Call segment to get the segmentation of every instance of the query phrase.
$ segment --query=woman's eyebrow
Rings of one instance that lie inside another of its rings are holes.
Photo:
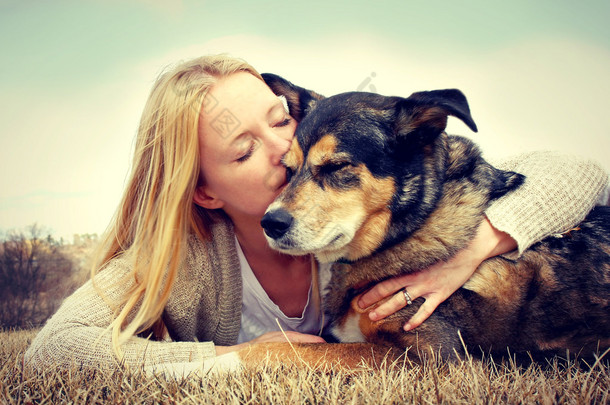
[[[232,148],[239,144],[244,142],[246,140],[244,139],[247,135],[248,137],[249,132],[248,131],[244,131],[239,134],[230,142],[229,147]]]
[[[273,114],[278,108],[285,112],[285,109],[283,104],[281,100],[278,98],[276,103],[270,108],[267,114],[269,116]]]
[[[274,103],[269,109],[267,113],[267,118],[271,117],[276,111],[276,110],[281,109],[282,112],[286,112],[283,104],[281,100],[277,98],[277,102]],[[245,130],[237,135],[230,141],[229,146],[231,148],[240,143],[243,142],[243,138],[249,134],[249,130]]]

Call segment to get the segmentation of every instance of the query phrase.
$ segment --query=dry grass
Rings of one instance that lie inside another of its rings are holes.
[[[0,331],[0,378],[1,384],[0,403],[14,404],[33,403],[123,403],[245,404],[250,403],[296,404],[339,403],[343,404],[426,403],[476,404],[481,403],[525,403],[548,404],[558,403],[593,404],[606,404],[610,402],[610,368],[608,364],[599,363],[588,369],[579,368],[572,362],[557,360],[548,364],[523,367],[510,363],[499,365],[489,361],[469,360],[453,364],[442,364],[432,361],[423,365],[389,371],[325,372],[306,370],[289,365],[254,369],[231,375],[199,377],[178,382],[159,377],[147,377],[141,374],[117,371],[113,373],[71,370],[46,370],[39,374],[22,368],[23,353],[34,336],[35,331]]]

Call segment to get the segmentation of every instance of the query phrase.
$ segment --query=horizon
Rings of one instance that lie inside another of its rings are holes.
[[[115,2],[59,0],[52,3],[5,1],[0,6],[0,29],[4,61],[0,66],[0,103],[2,107],[0,156],[5,168],[0,185],[0,232],[24,228],[34,223],[51,230],[55,239],[71,239],[74,234],[102,234],[118,206],[129,170],[136,127],[148,93],[157,75],[167,66],[179,60],[205,54],[226,52],[245,59],[261,72],[274,72],[301,86],[329,95],[359,89],[406,97],[414,91],[459,87],[466,95],[479,132],[475,134],[452,117],[446,132],[468,136],[480,145],[485,156],[496,158],[534,150],[556,150],[593,159],[609,172],[610,116],[605,112],[610,88],[610,27],[605,20],[610,11],[608,2],[593,1],[578,5],[565,1],[491,3],[479,0],[464,5],[447,2],[390,1],[379,4],[340,1],[291,4],[276,1],[266,2],[262,9],[246,1],[208,2],[160,0]]]

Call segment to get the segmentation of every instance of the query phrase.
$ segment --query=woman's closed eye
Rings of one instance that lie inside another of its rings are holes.
[[[274,127],[283,127],[287,126],[291,123],[292,119],[291,117],[286,117],[286,118],[275,124]]]
[[[256,144],[255,143],[251,143],[249,148],[239,157],[236,160],[236,162],[241,163],[246,161],[251,157],[253,153],[256,148]]]
[[[255,141],[252,137],[247,137],[249,138],[242,140],[245,142],[250,142],[247,148],[245,148],[240,152],[235,160],[238,163],[242,163],[248,160],[253,154],[259,145],[259,142]],[[292,123],[292,117],[288,116],[278,121],[274,124],[269,124],[274,128],[280,128],[288,126]]]

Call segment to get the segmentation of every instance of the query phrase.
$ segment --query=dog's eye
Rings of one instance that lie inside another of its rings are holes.
[[[349,166],[349,162],[336,162],[331,163],[328,163],[321,167],[321,172],[324,173],[328,174],[336,172],[340,170]]]
[[[319,168],[319,172],[316,176],[319,182],[338,188],[357,186],[359,182],[358,176],[354,171],[348,169],[355,167],[347,161],[337,162],[328,163]]]
[[[289,182],[291,179],[294,173],[294,170],[292,168],[288,167],[286,167],[286,182]]]

